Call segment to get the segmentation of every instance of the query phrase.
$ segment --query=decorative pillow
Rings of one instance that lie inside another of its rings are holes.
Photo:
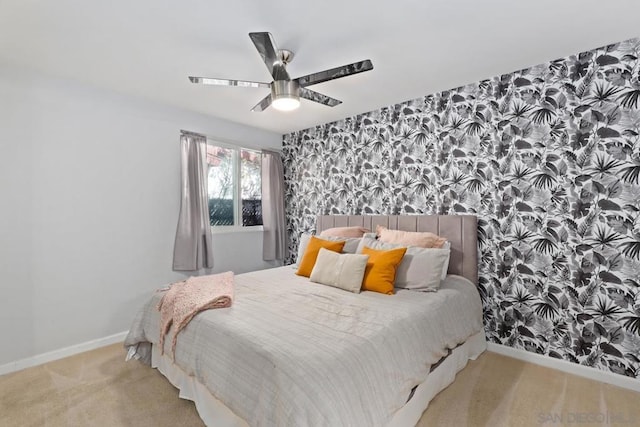
[[[443,244],[442,249],[448,250],[448,254],[445,265],[443,269],[441,279],[445,280],[447,275],[451,252],[451,241],[447,241]]]
[[[447,239],[430,232],[412,232],[397,230],[390,230],[385,227],[378,225],[376,229],[379,241],[386,243],[391,243],[400,244],[406,246],[414,246],[426,248],[442,248]]]
[[[362,253],[369,256],[363,280],[362,289],[391,295],[394,293],[394,283],[396,271],[404,256],[407,248],[399,248],[386,251],[377,250],[364,246],[362,249]]]
[[[442,279],[442,273],[448,266],[449,255],[450,251],[445,249],[435,248],[417,248],[413,247],[411,251],[408,250],[401,264],[398,268],[395,285],[400,288],[424,291],[435,291],[439,289]]]
[[[298,267],[303,257],[311,237],[311,234],[307,233],[302,233],[300,236],[298,243],[298,248],[296,260],[294,264],[294,267]]]
[[[315,236],[311,236],[303,256],[299,264],[299,267],[296,274],[307,277],[309,277],[314,267],[319,250],[323,248],[339,253],[343,248],[346,242],[342,241],[334,242],[317,238]]]
[[[309,279],[314,282],[342,289],[356,293],[360,292],[367,263],[369,256],[358,254],[341,254],[322,248],[318,252],[317,258]]]
[[[359,238],[344,238],[329,236],[324,236],[320,239],[331,241],[341,241],[346,242],[341,252],[346,253],[355,254],[361,239]],[[302,259],[306,250],[308,244],[312,235],[307,233],[303,233],[300,237],[298,247],[297,257],[294,266],[298,267]]]
[[[356,226],[351,227],[338,227],[330,228],[325,230],[320,233],[320,237],[324,237],[328,236],[350,238],[358,238],[362,237],[366,233],[371,231],[367,229],[362,227]]]
[[[328,236],[317,237],[324,240],[333,241],[341,241],[346,242],[341,252],[344,253],[355,254],[359,245],[361,238],[349,238]]]
[[[424,291],[434,291],[438,289],[441,281],[446,278],[450,253],[450,249],[429,248],[409,247],[397,269],[394,283],[395,287]],[[363,238],[361,243],[358,249],[358,253],[362,252],[362,248],[367,247],[379,250],[387,250],[403,247],[400,245],[380,242],[369,238]]]

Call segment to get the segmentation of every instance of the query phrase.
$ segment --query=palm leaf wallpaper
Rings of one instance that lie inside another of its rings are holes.
[[[317,214],[476,214],[479,219],[479,290],[483,300],[486,335],[490,341],[636,378],[640,377],[640,39],[634,39],[385,108],[285,136],[283,149],[290,253],[295,255],[299,233],[313,231]]]

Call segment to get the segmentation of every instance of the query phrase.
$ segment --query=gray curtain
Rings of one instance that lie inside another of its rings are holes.
[[[283,165],[280,152],[262,151],[262,210],[264,235],[263,242],[263,259],[267,261],[278,260],[285,260],[287,252],[284,193],[284,176]]]
[[[181,205],[174,247],[173,270],[180,271],[192,271],[213,267],[212,239],[208,209],[208,192],[207,187],[208,173],[206,159],[206,137],[200,135],[183,133],[181,137]]]

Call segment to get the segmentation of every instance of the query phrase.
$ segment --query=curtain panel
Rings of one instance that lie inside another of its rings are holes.
[[[174,247],[173,270],[178,271],[193,271],[213,267],[213,257],[212,236],[209,218],[208,205],[207,172],[206,153],[207,145],[205,136],[200,135],[183,133],[181,137],[181,203]]]
[[[262,155],[262,196],[263,234],[263,258],[265,261],[284,260],[287,255],[287,246],[285,216],[284,189],[284,172],[282,160],[280,153],[271,151],[263,150]]]

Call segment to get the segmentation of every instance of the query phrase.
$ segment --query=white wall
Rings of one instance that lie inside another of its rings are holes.
[[[138,309],[155,288],[185,276],[171,271],[173,242],[179,210],[179,129],[187,129],[238,142],[250,147],[277,148],[281,147],[281,135],[167,107],[71,82],[6,67],[0,65],[0,338],[0,365],[125,331]],[[233,270],[239,272],[268,267],[261,259],[262,232],[245,232],[215,236],[215,271]]]

